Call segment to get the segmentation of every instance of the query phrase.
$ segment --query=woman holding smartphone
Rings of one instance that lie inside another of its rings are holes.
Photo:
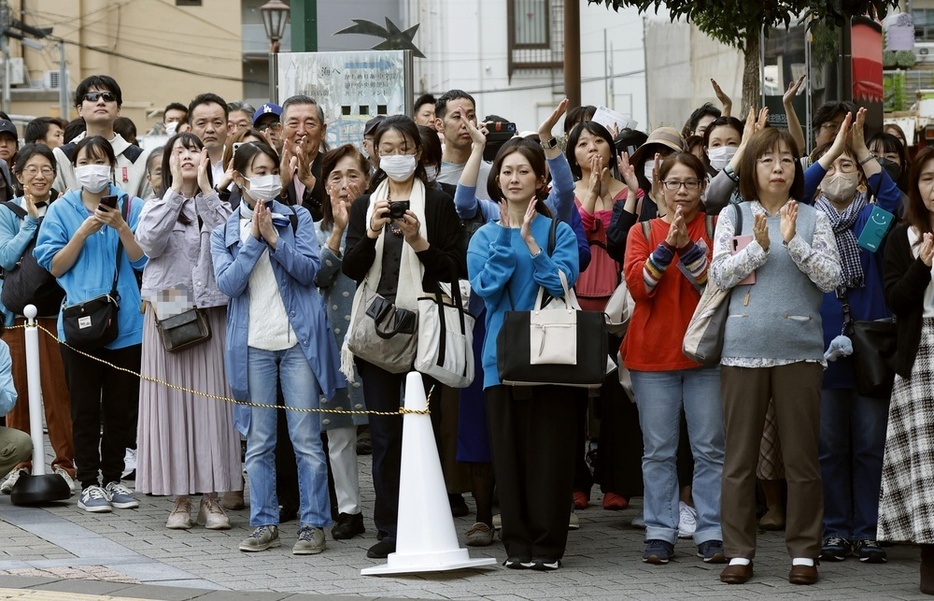
[[[116,160],[110,143],[100,135],[83,138],[77,145],[73,156],[74,170],[80,189],[69,191],[49,207],[37,240],[35,255],[38,263],[54,275],[66,294],[65,305],[71,305],[110,293],[116,273],[120,309],[117,313],[118,337],[102,348],[88,351],[90,358],[63,344],[61,349],[70,396],[75,447],[76,477],[83,489],[77,507],[90,512],[108,512],[115,508],[136,508],[139,503],[120,481],[128,432],[136,433],[135,408],[139,398],[139,379],[132,374],[112,369],[100,360],[135,372],[139,372],[142,334],[141,296],[134,271],[142,270],[148,260],[133,235],[144,203],[140,198],[130,196],[112,184]],[[59,314],[58,337],[66,341],[62,319]]]

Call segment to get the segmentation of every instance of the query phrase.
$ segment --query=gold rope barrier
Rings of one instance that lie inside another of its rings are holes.
[[[208,393],[169,383],[150,376],[143,375],[126,368],[120,367],[74,347],[62,340],[37,322],[34,326],[29,324],[6,326],[7,330],[31,327],[36,327],[58,343],[81,355],[103,364],[113,369],[130,374],[140,379],[175,390],[212,399],[244,406],[271,409],[285,409],[291,411],[310,413],[328,413],[354,415],[370,415],[389,416],[402,415],[406,413],[424,415],[430,414],[429,409],[417,410],[410,410],[400,406],[398,411],[353,410],[345,409],[299,408],[276,405],[254,403]],[[434,390],[433,386],[428,395],[429,400]]]

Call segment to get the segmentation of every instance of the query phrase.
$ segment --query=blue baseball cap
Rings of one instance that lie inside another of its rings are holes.
[[[258,121],[265,115],[273,115],[277,117],[277,121],[283,111],[279,105],[270,102],[262,104],[255,112],[252,119],[254,126],[257,125]]]

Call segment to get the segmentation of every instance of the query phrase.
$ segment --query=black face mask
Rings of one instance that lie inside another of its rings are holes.
[[[883,157],[877,157],[877,160],[882,168],[889,176],[893,182],[897,182],[901,174],[901,171],[899,163],[890,160]]]

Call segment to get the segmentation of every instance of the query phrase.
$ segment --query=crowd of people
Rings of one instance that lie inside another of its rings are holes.
[[[0,248],[5,326],[23,325],[22,307],[7,299],[32,294],[40,311],[38,322],[69,345],[41,336],[42,392],[55,472],[71,485],[81,510],[101,513],[138,507],[137,492],[170,497],[166,528],[231,529],[226,510],[243,508],[248,485],[251,529],[238,548],[253,553],[280,545],[280,523],[298,519],[295,555],[324,552],[327,538],[346,539],[366,533],[357,468],[359,432],[367,431],[375,495],[373,559],[395,552],[399,501],[404,375],[413,369],[405,334],[418,339],[419,298],[464,289],[463,310],[473,316],[474,381],[457,389],[423,375],[452,514],[468,515],[463,493],[472,493],[477,520],[464,535],[468,546],[491,545],[499,529],[509,569],[559,569],[569,535],[599,482],[605,511],[626,509],[634,496],[643,496],[644,563],[665,565],[685,537],[702,562],[726,564],[719,580],[738,585],[753,577],[757,529],[784,529],[793,584],[815,584],[818,561],[886,562],[885,540],[921,545],[921,591],[934,595],[934,527],[927,457],[933,445],[934,345],[934,150],[924,148],[913,159],[898,128],[865,138],[866,111],[846,102],[829,102],[814,112],[815,151],[805,155],[805,136],[791,104],[803,81],[792,82],[784,97],[789,129],[767,127],[767,109],[738,120],[714,82],[723,110],[706,103],[679,130],[664,126],[647,133],[594,122],[595,107],[558,105],[536,130],[489,145],[488,123],[508,120],[478,116],[475,99],[460,89],[418,99],[408,115],[382,115],[366,123],[363,144],[328,147],[326,114],[314,99],[301,94],[256,108],[208,93],[167,105],[158,129],[169,136],[163,148],[139,148],[132,122],[121,117],[122,91],[109,75],[92,75],[77,85],[74,123],[41,117],[26,125],[22,147],[14,124],[0,118]],[[627,288],[633,305],[626,335],[606,334],[615,368],[598,388],[503,383],[506,314],[533,309],[541,296],[564,297],[574,287],[582,310],[603,312],[620,287]],[[21,333],[7,329],[0,347],[0,408],[6,418],[3,493],[28,472],[29,425],[25,356]],[[898,337],[892,379],[867,391],[851,351],[857,325],[894,318]],[[702,296],[711,290],[727,291],[720,361],[702,366],[683,353],[684,338]],[[393,334],[367,337],[365,319],[393,311]],[[97,307],[116,308],[96,337]]]

